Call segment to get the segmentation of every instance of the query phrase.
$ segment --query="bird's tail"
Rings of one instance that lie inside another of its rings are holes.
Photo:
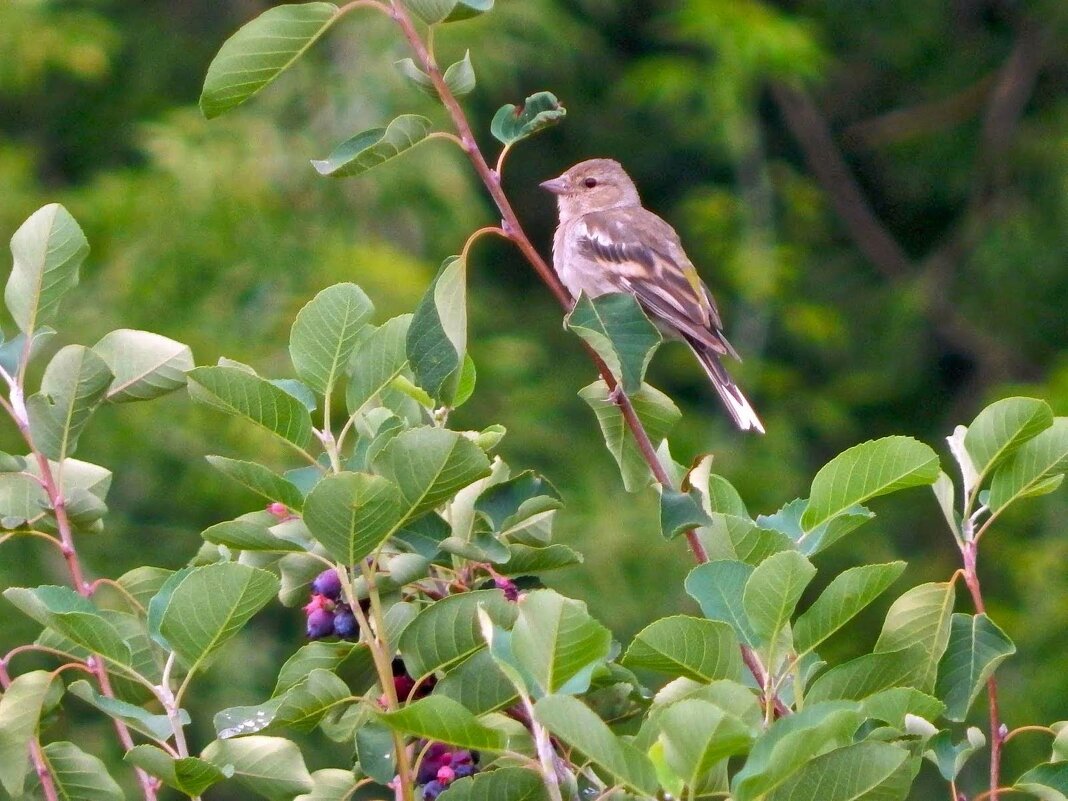
[[[712,384],[735,423],[743,431],[754,430],[759,433],[765,433],[764,427],[751,405],[730,377],[720,361],[716,352],[700,343],[687,340],[698,360],[704,368]]]

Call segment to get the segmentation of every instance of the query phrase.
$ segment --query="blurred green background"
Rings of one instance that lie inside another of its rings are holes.
[[[585,157],[621,159],[651,207],[674,224],[721,305],[731,340],[746,360],[733,371],[767,424],[764,439],[734,432],[685,348],[667,345],[654,362],[650,380],[676,398],[685,415],[671,442],[679,462],[708,451],[757,514],[799,497],[822,462],[857,441],[891,433],[912,434],[946,452],[943,437],[997,396],[1033,393],[1068,415],[1068,8],[1062,0],[625,0],[499,0],[492,14],[439,31],[438,58],[448,64],[470,47],[480,87],[464,103],[487,151],[495,152],[487,122],[500,105],[548,88],[569,108],[566,124],[515,149],[504,182],[533,240],[547,253],[556,209],[535,185]],[[80,221],[93,247],[58,340],[91,343],[113,327],[147,328],[190,344],[200,365],[226,355],[278,376],[286,373],[288,326],[298,308],[320,288],[347,279],[363,285],[384,318],[412,309],[442,258],[460,250],[469,231],[497,220],[458,149],[434,141],[358,180],[320,179],[307,163],[352,134],[410,111],[446,122],[432,101],[410,88],[391,64],[409,54],[385,17],[353,13],[300,64],[239,111],[208,124],[195,107],[206,65],[227,36],[270,4],[251,0],[6,0],[0,6],[0,233],[6,238],[37,206],[62,201]],[[680,584],[691,564],[681,542],[665,543],[657,533],[655,492],[626,496],[589,411],[575,393],[595,376],[576,341],[561,330],[561,311],[513,249],[487,240],[476,246],[471,265],[471,349],[480,371],[476,396],[453,417],[459,427],[503,423],[510,431],[501,451],[510,464],[544,470],[568,500],[558,524],[561,537],[585,553],[586,564],[550,578],[626,638],[655,616],[693,609]],[[143,562],[177,568],[194,553],[201,528],[257,506],[255,498],[213,474],[202,455],[286,457],[247,428],[192,405],[183,394],[148,405],[103,409],[82,440],[79,456],[115,469],[109,529],[81,546],[90,574],[114,576]],[[1010,726],[1067,718],[1068,494],[1062,490],[1008,517],[985,544],[982,569],[993,614],[1021,651],[1003,670],[1004,715]],[[916,491],[874,506],[878,519],[819,559],[823,579],[859,560],[909,559],[908,583],[946,578],[958,556],[929,492]],[[229,651],[199,694],[200,735],[218,707],[261,700],[277,667],[301,641],[299,614],[277,606]],[[32,542],[0,549],[0,585],[65,581],[62,565]],[[886,600],[831,648],[837,657],[875,638]],[[1008,775],[1046,746],[1020,738],[1008,748]],[[0,634],[3,650],[33,631],[8,610]],[[0,445],[18,447],[11,429]],[[102,728],[100,749],[114,748]]]

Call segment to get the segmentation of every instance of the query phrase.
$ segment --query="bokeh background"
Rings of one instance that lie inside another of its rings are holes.
[[[499,106],[549,88],[568,106],[565,124],[515,149],[504,182],[533,240],[547,252],[555,219],[554,202],[535,185],[584,157],[609,156],[624,161],[650,206],[674,224],[723,308],[729,336],[746,360],[733,371],[768,425],[763,439],[733,431],[685,347],[666,345],[652,366],[651,381],[674,396],[685,413],[671,443],[679,462],[713,451],[716,470],[736,484],[755,515],[803,495],[815,470],[837,452],[865,438],[904,432],[934,445],[949,462],[943,438],[994,398],[1033,393],[1068,415],[1068,9],[1063,0],[499,0],[492,14],[439,31],[438,58],[448,64],[470,48],[480,86],[464,103],[489,152],[488,120]],[[62,201],[83,225],[94,250],[66,307],[60,342],[92,342],[113,327],[146,328],[189,343],[201,365],[225,355],[284,376],[289,321],[316,290],[345,279],[362,284],[384,317],[411,310],[443,257],[460,250],[468,232],[497,218],[458,150],[431,142],[357,180],[319,178],[308,163],[354,133],[410,111],[446,122],[434,103],[408,86],[392,65],[409,54],[385,18],[353,13],[300,64],[240,110],[208,124],[195,107],[206,65],[227,36],[270,4],[254,0],[6,0],[0,4],[0,236],[45,202]],[[487,240],[476,246],[470,267],[471,349],[480,371],[476,395],[454,418],[458,426],[506,425],[505,459],[546,472],[568,501],[557,522],[560,536],[586,554],[586,564],[551,577],[626,639],[655,616],[693,609],[680,584],[691,564],[681,542],[665,543],[657,534],[655,492],[626,496],[590,413],[575,393],[595,377],[576,340],[561,331],[561,311],[514,250]],[[115,576],[140,563],[179,567],[197,550],[201,528],[255,507],[255,498],[213,474],[202,455],[261,456],[287,466],[276,446],[179,395],[149,405],[103,409],[83,438],[79,455],[115,469],[109,530],[81,547],[90,574]],[[1004,714],[1010,726],[1068,718],[1068,493],[1061,491],[1009,515],[984,544],[982,570],[992,615],[1015,639],[1021,653],[1003,669]],[[825,576],[861,560],[909,559],[908,583],[946,578],[958,556],[929,492],[916,490],[873,507],[880,517],[818,560]],[[263,699],[277,666],[301,643],[299,614],[275,606],[224,656],[198,694],[196,738],[205,743],[212,711]],[[0,549],[0,585],[63,581],[62,566],[31,542]],[[831,648],[835,657],[872,642],[887,598]],[[1021,737],[1007,749],[1008,775],[1047,746]],[[33,631],[8,608],[0,616],[0,649]],[[100,752],[117,758],[107,730],[88,729]],[[934,794],[929,765],[914,797]],[[0,444],[18,447],[9,429]]]

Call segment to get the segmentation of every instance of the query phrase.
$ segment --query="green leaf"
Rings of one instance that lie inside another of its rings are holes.
[[[310,793],[297,796],[293,801],[350,801],[358,785],[353,771],[334,768],[325,768],[312,773],[314,788]]]
[[[267,500],[281,502],[289,508],[299,512],[305,501],[299,489],[293,484],[264,466],[254,462],[238,460],[216,455],[207,455],[206,459],[213,467],[229,477]]]
[[[566,110],[551,92],[543,91],[528,96],[522,106],[508,104],[500,108],[493,117],[491,124],[491,134],[507,147],[559,122],[566,114]]]
[[[29,745],[36,737],[41,712],[55,678],[50,672],[38,670],[15,677],[0,698],[0,784],[13,797],[21,796],[29,763]]]
[[[755,568],[746,583],[742,600],[744,609],[754,631],[768,643],[775,643],[779,634],[788,624],[804,590],[815,575],[816,569],[800,554],[795,551],[783,551],[767,558]]]
[[[793,629],[795,647],[799,653],[810,651],[840,629],[886,590],[903,572],[906,563],[900,561],[883,564],[864,565],[846,570],[837,576],[810,607],[796,619]]]
[[[951,622],[951,631],[948,645],[939,667],[936,689],[937,696],[945,701],[947,707],[946,716],[949,720],[963,722],[967,716],[968,710],[983,686],[1001,663],[1017,650],[1005,633],[984,614],[973,615],[953,614]]]
[[[40,483],[30,476],[19,473],[0,474],[0,520],[4,528],[13,529],[35,521],[46,516],[50,502]]]
[[[447,87],[454,97],[461,97],[473,91],[476,85],[476,80],[468,49],[463,59],[451,65],[445,71],[442,77]],[[433,98],[438,99],[438,93],[433,81],[428,74],[419,68],[411,58],[406,58],[394,63],[398,71],[423,93]]]
[[[947,781],[954,781],[969,759],[980,749],[986,745],[986,739],[980,730],[971,726],[967,731],[967,738],[957,744],[953,744],[953,733],[947,730],[937,733],[929,742],[929,749],[924,755],[937,766],[943,778]]]
[[[502,767],[491,771],[479,773],[473,776],[457,780],[449,785],[445,793],[439,797],[440,801],[549,801],[543,778],[538,772],[521,767]]]
[[[484,452],[473,442],[457,432],[433,427],[420,427],[405,431],[394,437],[375,459],[373,465],[376,471],[397,485],[407,509],[406,521],[433,509],[452,497],[455,493],[490,473],[490,463]]]
[[[332,177],[349,177],[359,175],[399,155],[426,140],[431,131],[431,120],[418,115],[406,114],[393,119],[386,128],[374,128],[360,133],[341,143],[324,159],[311,161],[313,167],[322,175]]]
[[[914,689],[905,687],[898,687],[880,691],[863,700],[863,707],[868,717],[883,721],[902,732],[906,729],[905,715],[913,715],[931,721],[935,720],[945,712],[945,705],[938,699]]]
[[[218,737],[222,739],[261,731],[269,726],[303,732],[311,732],[330,711],[350,698],[351,692],[345,682],[329,670],[318,668],[312,670],[286,690],[283,696],[273,698],[263,704],[252,707],[234,707],[218,713],[213,721]]]
[[[719,761],[748,750],[753,738],[747,725],[737,718],[707,701],[693,698],[682,700],[667,707],[660,716],[659,721],[661,731],[659,739],[663,744],[665,759],[674,771],[683,778],[687,786],[697,789],[702,787],[703,780]]]
[[[968,428],[964,438],[964,445],[977,472],[977,486],[1019,446],[1053,424],[1053,414],[1048,404],[1041,400],[1024,397],[1012,397],[998,401],[983,409]]]
[[[802,529],[807,533],[828,522],[833,518],[872,498],[909,487],[933,483],[939,474],[938,456],[929,447],[909,437],[892,436],[862,443],[843,452],[822,468],[813,479],[809,503],[801,518]]]
[[[379,719],[393,730],[466,748],[493,751],[503,751],[507,744],[502,732],[482,724],[469,710],[450,698],[433,695],[409,704],[393,712],[379,714]]]
[[[324,1],[272,7],[241,28],[225,42],[209,66],[199,102],[203,114],[210,120],[243,103],[270,83],[305,53],[329,28],[340,16],[338,7]]]
[[[623,784],[644,795],[655,795],[658,788],[656,774],[652,764],[647,756],[629,743],[617,737],[599,717],[580,701],[570,696],[552,695],[539,700],[534,707],[535,718],[551,732],[569,745],[575,748],[610,775],[616,783]]]
[[[407,357],[417,383],[433,397],[450,406],[457,396],[467,345],[466,263],[458,257],[451,257],[445,260],[417,308],[408,330],[406,344]]]
[[[863,719],[857,704],[841,701],[818,704],[807,700],[803,710],[775,721],[755,743],[745,764],[732,779],[732,798],[736,801],[753,801],[783,785],[815,757],[832,747],[848,745]]]
[[[108,402],[117,403],[153,399],[177,390],[186,384],[186,373],[195,367],[191,350],[188,346],[163,336],[145,331],[120,329],[107,334],[91,348],[106,364],[113,376],[105,397]]]
[[[174,758],[160,748],[149,745],[141,745],[135,747],[126,753],[124,761],[141,769],[158,778],[165,784],[191,797],[198,796],[215,784],[229,777],[233,771],[225,771],[205,760],[195,757]]]
[[[1024,774],[1017,781],[1013,788],[1030,794],[1045,801],[1068,801],[1068,762],[1041,763]]]
[[[737,636],[731,626],[722,622],[678,615],[657,620],[637,634],[622,659],[622,665],[632,669],[643,668],[675,676],[684,676],[698,681],[707,682],[720,679],[739,679],[741,671],[741,660]]]
[[[874,797],[869,794],[894,774],[910,756],[908,751],[890,744],[878,742],[860,742],[816,757],[798,771],[787,786],[781,786],[766,796],[766,801],[809,801],[814,798],[823,801],[856,801]]]
[[[124,801],[125,796],[120,787],[110,775],[104,763],[97,757],[86,753],[72,743],[66,742],[53,742],[43,747],[44,761],[51,774],[58,797],[72,801]]]
[[[20,332],[15,337],[0,344],[0,365],[13,377],[18,371],[26,354],[25,342],[27,338],[25,333]],[[52,327],[43,326],[36,329],[33,334],[29,350],[28,361],[32,362],[45,346],[57,333]]]
[[[89,252],[89,245],[79,225],[63,206],[53,203],[42,207],[31,215],[9,240],[14,264],[5,289],[5,303],[18,327],[25,335],[58,321],[60,303],[64,295],[78,283],[80,266]]]
[[[425,608],[405,630],[399,644],[408,674],[417,678],[458,663],[486,646],[478,620],[478,609],[483,606],[493,619],[510,628],[517,614],[516,605],[507,601],[500,590],[481,590],[448,596]]]
[[[363,473],[346,472],[327,476],[315,486],[305,501],[304,520],[309,529],[335,560],[347,565],[354,565],[373,552],[396,531],[407,514],[408,508],[397,486],[387,479]]]
[[[75,451],[80,434],[91,415],[103,400],[113,376],[107,364],[91,350],[79,345],[69,345],[57,352],[46,368],[41,383],[41,391],[25,399],[34,445],[52,460],[61,461]]]
[[[266,380],[234,366],[197,367],[188,373],[190,395],[197,401],[231,415],[243,417],[299,448],[306,448],[312,440],[312,426],[310,413],[301,402],[288,393]]]
[[[689,572],[685,580],[685,588],[688,594],[697,601],[703,614],[711,620],[729,623],[742,643],[754,648],[759,639],[748,617],[743,604],[743,596],[746,585],[754,570],[753,566],[734,560],[717,560],[700,565]]]
[[[541,548],[515,543],[507,545],[511,557],[505,562],[496,566],[496,570],[504,576],[517,576],[540,573],[583,563],[583,555],[567,546],[556,544]]]
[[[385,391],[407,366],[406,337],[413,315],[403,315],[391,319],[371,332],[369,336],[357,345],[351,357],[349,381],[346,388],[346,402],[349,413],[354,414],[364,411],[365,407]]]
[[[476,78],[470,58],[470,50],[467,50],[463,59],[452,64],[444,71],[443,78],[446,85],[455,97],[462,97],[473,91],[476,86]]]
[[[628,395],[641,389],[646,369],[655,351],[662,341],[661,335],[642,310],[634,296],[629,293],[609,293],[591,299],[582,292],[565,319],[565,325],[577,334],[602,358]]]
[[[518,603],[519,614],[512,629],[511,647],[515,660],[537,685],[530,689],[541,695],[556,693],[581,693],[588,689],[592,670],[607,659],[611,646],[611,632],[589,615],[585,603],[564,597],[554,591],[546,589],[527,593]]]
[[[434,689],[434,695],[442,695],[456,701],[474,713],[479,715],[494,711],[514,702],[517,698],[516,689],[496,664],[488,650],[483,649],[475,653],[469,658],[449,671],[443,679],[439,680]]]
[[[150,602],[150,617],[158,620],[159,633],[186,664],[189,673],[195,672],[211,654],[240,630],[279,591],[279,580],[269,572],[237,563],[217,563],[177,572]]]
[[[918,687],[925,678],[929,663],[929,653],[923,644],[917,644],[901,650],[866,654],[831,668],[814,681],[805,696],[806,708],[809,704],[840,699],[863,700],[881,691],[897,687]]]
[[[2,594],[24,613],[41,624],[54,630],[73,642],[115,664],[126,667],[131,665],[131,651],[121,634],[89,601],[68,587],[58,586],[41,586],[33,589],[19,588],[9,588]]]
[[[664,538],[670,540],[692,529],[714,523],[702,508],[700,497],[695,489],[685,493],[665,488],[661,493],[660,504],[660,521],[661,533]]]
[[[473,17],[491,10],[494,4],[494,0],[404,0],[405,5],[410,9],[421,19],[428,24],[457,21]]]
[[[372,718],[358,728],[355,735],[356,754],[360,770],[368,776],[382,784],[387,784],[393,780],[397,774],[396,758],[394,736],[390,729]]]
[[[959,542],[961,539],[961,530],[959,517],[954,508],[955,488],[953,481],[945,472],[940,471],[936,480],[931,486],[940,508],[950,530]]]
[[[296,651],[281,667],[272,696],[279,696],[301,681],[315,669],[335,671],[357,650],[366,649],[366,645],[360,646],[355,643],[343,641],[331,642],[318,641],[307,644]]]
[[[921,645],[926,653],[921,672],[917,676],[916,688],[928,692],[934,689],[939,663],[946,649],[950,637],[951,617],[955,601],[955,585],[951,582],[923,584],[908,590],[893,603],[888,611],[883,627],[874,649],[875,653],[897,651],[915,645]]]
[[[631,432],[626,425],[619,407],[610,399],[606,384],[601,379],[580,390],[579,395],[594,410],[607,447],[619,466],[624,485],[628,492],[636,492],[649,484],[652,478],[648,464],[644,460]],[[629,396],[640,420],[654,445],[666,436],[682,415],[672,400],[666,395],[648,384],[644,384],[638,392]]]
[[[331,394],[338,378],[346,369],[356,346],[358,334],[373,312],[373,305],[361,288],[353,283],[340,283],[322,290],[298,312],[290,333],[289,352],[297,375],[311,388],[324,396]]]
[[[313,783],[297,745],[283,738],[263,736],[251,736],[232,739],[212,741],[203,751],[200,757],[222,769],[233,765],[234,778],[249,791],[275,801],[291,801],[296,794],[312,792]]]
[[[68,687],[68,692],[95,707],[109,716],[122,721],[132,729],[158,740],[168,740],[173,734],[170,720],[163,714],[154,714],[140,706],[117,699],[101,695],[86,680],[77,680]],[[191,722],[188,715],[183,709],[179,717],[184,726]]]
[[[201,535],[206,542],[223,545],[234,550],[276,552],[302,552],[306,550],[300,543],[276,536],[268,526],[247,520],[233,520],[216,524],[204,530]]]
[[[1057,417],[1051,426],[1020,446],[1009,460],[995,470],[991,483],[988,504],[994,514],[999,513],[1010,504],[1022,498],[1047,492],[1056,487],[1050,482],[1068,469],[1068,417]]]

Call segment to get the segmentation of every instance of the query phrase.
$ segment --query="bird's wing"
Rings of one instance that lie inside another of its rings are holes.
[[[631,293],[656,318],[719,353],[739,357],[722,333],[722,322],[713,298],[687,257],[676,233],[669,224],[640,206],[585,214],[574,228],[579,253],[588,259],[605,265],[604,275],[622,291]]]

